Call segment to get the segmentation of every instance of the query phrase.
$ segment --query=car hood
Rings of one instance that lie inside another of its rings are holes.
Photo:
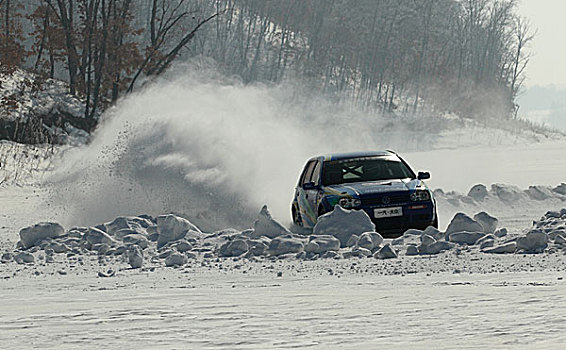
[[[366,182],[360,182],[327,186],[326,189],[334,194],[339,194],[343,195],[345,194],[355,196],[364,196],[378,193],[412,191],[422,188],[426,188],[425,184],[421,180],[415,179],[392,179],[394,180],[389,180]]]

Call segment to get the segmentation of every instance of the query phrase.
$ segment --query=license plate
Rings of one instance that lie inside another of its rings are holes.
[[[374,218],[378,219],[381,218],[396,217],[403,216],[402,207],[392,207],[390,208],[378,208],[374,209]]]

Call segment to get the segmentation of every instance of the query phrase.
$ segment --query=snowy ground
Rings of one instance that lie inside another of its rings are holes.
[[[564,257],[507,256],[474,263],[469,267],[470,258],[443,257],[381,263],[369,259],[336,262],[332,260],[304,263],[276,262],[265,267],[261,264],[244,262],[222,262],[223,268],[194,266],[176,270],[163,268],[153,272],[121,271],[113,278],[96,278],[91,269],[76,268],[63,275],[49,270],[38,276],[25,272],[0,282],[3,296],[0,338],[4,348],[29,346],[45,348],[72,348],[85,345],[90,348],[308,348],[377,348],[468,349],[472,348],[525,349],[563,349],[566,339],[563,331],[565,302],[563,291],[566,286]],[[400,271],[402,265],[423,265],[433,271],[441,265],[451,271],[393,274],[393,266]],[[456,268],[463,268],[465,272],[455,273]],[[283,271],[282,277],[277,277],[277,271]]]
[[[0,343],[6,347],[71,348],[87,345],[94,348],[112,347],[173,348],[394,348],[453,349],[458,348],[563,349],[566,343],[563,292],[566,285],[566,255],[559,250],[550,253],[495,255],[482,253],[475,249],[458,249],[431,256],[403,256],[390,260],[367,258],[300,260],[292,258],[251,260],[239,258],[197,259],[180,268],[171,268],[158,264],[135,270],[121,259],[100,260],[96,254],[77,256],[57,255],[53,263],[17,264],[0,264],[0,288],[4,300],[0,308]],[[49,207],[44,200],[50,193],[36,183],[21,180],[23,184],[1,185],[0,192],[2,207],[0,227],[0,242],[3,251],[13,250],[17,240],[19,228],[45,220],[56,220],[65,215]],[[488,198],[483,204],[465,200],[467,190],[460,193],[447,193],[439,197],[444,226],[455,211],[474,213],[484,210],[495,216],[514,234],[524,233],[548,210],[559,210],[566,205],[559,196],[536,201],[524,194],[523,202],[505,203],[496,198]],[[447,164],[458,171],[470,159],[484,159],[471,150]],[[561,143],[545,146],[545,154],[552,160],[563,156]],[[418,158],[432,160],[446,157],[446,150],[420,153]],[[426,168],[441,177],[445,163],[431,161]],[[524,167],[533,170],[543,159],[526,155]],[[553,180],[546,185],[557,185],[551,167],[540,168],[541,175]],[[519,175],[515,179],[502,177],[511,183],[522,183],[524,176],[511,168],[509,173]],[[107,274],[111,269],[114,277],[102,278],[99,273]],[[523,151],[538,152],[540,145]],[[525,172],[535,180],[536,172]]]

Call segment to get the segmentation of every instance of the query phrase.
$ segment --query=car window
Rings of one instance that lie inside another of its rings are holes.
[[[312,174],[313,168],[315,164],[315,161],[311,161],[306,165],[300,180],[299,185],[302,185],[309,182]]]
[[[320,180],[321,162],[319,161],[317,161],[313,171],[312,173],[311,180],[309,181],[314,182],[315,185],[318,185]]]
[[[402,162],[399,159],[390,157],[368,157],[366,158],[349,159],[337,161],[330,161],[324,162],[323,169],[322,183],[327,186],[337,184],[359,182],[387,180],[394,179],[413,178],[415,174]]]

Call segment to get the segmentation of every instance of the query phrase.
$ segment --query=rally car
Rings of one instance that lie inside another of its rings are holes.
[[[375,224],[378,232],[387,237],[399,236],[408,229],[413,228],[423,230],[429,226],[438,227],[436,204],[433,194],[423,180],[430,179],[430,174],[426,172],[415,173],[407,163],[393,151],[379,151],[336,154],[311,158],[304,167],[295,190],[292,206],[292,215],[295,226],[313,227],[320,216],[333,210],[336,204],[346,209],[364,210]]]

